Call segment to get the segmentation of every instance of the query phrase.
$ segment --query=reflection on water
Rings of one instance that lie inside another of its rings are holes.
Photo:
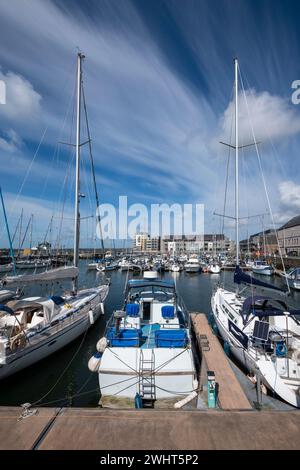
[[[80,338],[57,353],[8,379],[1,382],[0,393],[0,405],[19,405],[26,402],[34,403],[47,393],[58,381],[52,392],[43,399],[42,403],[51,406],[65,405],[82,406],[97,406],[99,398],[97,374],[90,373],[87,366],[89,358],[95,351],[96,342],[103,334],[106,323],[113,311],[122,307],[127,273],[119,271],[114,271],[104,274],[86,270],[87,261],[80,261],[80,272],[79,283],[81,287],[89,287],[103,282],[104,277],[109,277],[111,281],[110,291],[106,303],[105,315],[87,333],[84,339]],[[233,287],[233,272],[227,272],[216,275],[204,274],[172,273],[163,273],[163,279],[174,279],[178,291],[189,311],[211,313],[210,300],[212,289],[219,283],[225,283],[228,288]],[[39,286],[26,290],[25,295],[49,295],[49,286]],[[300,292],[292,292],[288,302],[295,307],[300,306]],[[67,282],[56,284],[54,291],[58,293],[70,288]],[[282,287],[284,281],[277,277],[273,276],[272,281],[264,276],[260,277]],[[80,392],[80,396],[70,399],[74,395]]]

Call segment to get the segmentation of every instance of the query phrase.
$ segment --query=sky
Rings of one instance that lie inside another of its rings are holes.
[[[77,51],[81,50],[86,56],[83,66],[83,77],[100,201],[117,205],[119,196],[128,195],[128,204],[201,203],[205,205],[205,232],[220,232],[221,220],[214,212],[223,213],[227,171],[228,149],[218,141],[233,143],[234,135],[232,131],[234,67],[233,58],[238,56],[240,71],[239,112],[239,145],[253,143],[253,134],[259,143],[259,160],[254,146],[240,150],[240,198],[241,238],[262,228],[261,218],[247,217],[268,212],[270,203],[276,228],[300,212],[300,159],[298,153],[300,138],[300,106],[292,103],[292,82],[300,78],[300,51],[299,2],[290,0],[48,0],[0,0],[0,79],[6,84],[6,105],[0,105],[0,179],[12,234],[23,208],[23,233],[30,216],[34,215],[33,242],[42,241],[52,216],[52,244],[59,238],[62,245],[71,246],[73,237],[74,149],[59,142],[75,142],[74,102]],[[81,202],[82,226],[81,246],[95,245],[94,217],[95,207],[87,148],[82,146],[81,189],[87,197]],[[232,216],[234,212],[234,154],[230,154],[225,214]],[[7,236],[1,223],[0,246],[7,246]],[[226,218],[225,232],[233,237],[232,221]],[[272,217],[267,216],[264,223],[270,225]],[[83,125],[82,140],[87,135]]]

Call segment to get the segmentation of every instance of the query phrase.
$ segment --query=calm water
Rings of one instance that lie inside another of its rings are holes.
[[[84,338],[80,338],[60,351],[31,367],[1,382],[0,391],[0,405],[19,405],[26,402],[33,403],[43,397],[53,387],[52,391],[39,403],[51,406],[65,405],[80,406],[98,406],[99,396],[97,374],[89,372],[87,365],[89,358],[95,351],[96,342],[102,335],[107,321],[114,310],[123,307],[123,294],[127,276],[126,272],[115,271],[105,274],[86,271],[87,261],[81,261],[79,282],[81,287],[90,287],[102,282],[103,278],[108,276],[111,280],[111,284],[105,307],[105,315],[89,330]],[[189,274],[184,272],[180,273],[163,273],[163,279],[175,279],[178,291],[189,311],[199,311],[207,314],[210,313],[210,300],[212,289],[217,283],[225,281],[227,287],[232,286],[232,273],[227,272],[220,275],[200,274]],[[47,286],[39,286],[38,290],[25,292],[25,294],[47,295]],[[292,293],[290,303],[300,307],[300,292]],[[68,286],[57,285],[54,292],[59,292]],[[274,277],[274,284],[282,285],[282,280]]]

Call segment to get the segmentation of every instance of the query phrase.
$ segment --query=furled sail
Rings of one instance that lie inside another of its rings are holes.
[[[260,280],[255,278],[252,276],[243,272],[241,268],[237,265],[234,274],[234,282],[237,284],[242,284],[242,283],[250,285],[256,287],[254,286],[262,287],[262,288],[274,290],[283,294],[285,294],[285,292],[281,289],[273,285]]]
[[[75,279],[78,275],[78,271],[79,273],[78,267],[72,266],[67,266],[65,267],[60,267],[55,269],[51,269],[43,272],[31,274],[27,274],[14,276],[6,276],[2,281],[2,285],[21,284],[34,283],[56,281],[64,279]]]

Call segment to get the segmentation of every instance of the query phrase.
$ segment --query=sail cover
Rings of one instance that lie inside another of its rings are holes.
[[[252,276],[243,272],[241,268],[237,265],[234,274],[234,282],[237,284],[245,283],[255,287],[256,286],[257,286],[277,291],[278,292],[285,293],[283,290],[273,285],[260,280],[255,278]]]
[[[31,274],[27,274],[14,276],[7,276],[2,280],[3,285],[14,284],[21,284],[46,282],[62,280],[63,279],[73,279],[77,277],[79,272],[78,267],[72,266],[68,266],[66,267],[62,267],[48,270],[43,272]]]

